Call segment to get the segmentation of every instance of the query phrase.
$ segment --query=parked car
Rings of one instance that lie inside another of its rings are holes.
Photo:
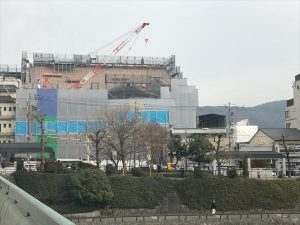
[[[300,167],[296,166],[298,167],[296,167],[291,171],[291,175],[294,176],[300,176]]]

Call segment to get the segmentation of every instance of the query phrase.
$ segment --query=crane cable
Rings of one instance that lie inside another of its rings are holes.
[[[144,24],[140,25],[132,30],[128,32],[124,35],[122,35],[126,37],[126,35],[130,34],[129,36],[122,41],[119,42],[114,45],[113,50],[113,54],[107,59],[106,60],[102,59],[102,62],[99,63],[97,58],[97,63],[92,70],[81,79],[80,82],[79,82],[72,86],[73,88],[77,88],[81,89],[85,83],[89,81],[95,74],[96,72],[109,62],[109,60],[113,58],[114,56],[118,54],[120,50],[126,46],[127,44],[131,42],[132,37],[136,36],[136,37],[133,43],[134,44],[136,39],[139,35],[141,30],[145,28],[145,26],[149,25],[149,23],[142,23]],[[130,48],[126,53],[130,50],[132,49]],[[108,44],[104,46],[109,46]],[[97,53],[95,50],[94,53]],[[111,41],[109,44],[112,43]],[[131,48],[133,46],[132,44]]]

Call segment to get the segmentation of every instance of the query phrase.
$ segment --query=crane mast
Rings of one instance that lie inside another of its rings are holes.
[[[150,24],[144,22],[132,31],[127,34],[116,47],[114,47],[112,51],[111,58],[116,55],[129,43],[135,38],[137,38],[137,37],[142,30],[147,26]],[[108,62],[110,58],[105,61],[104,59],[101,63],[97,63],[93,69],[87,74],[77,83],[76,83],[71,87],[77,89],[81,89],[95,74],[97,72]]]

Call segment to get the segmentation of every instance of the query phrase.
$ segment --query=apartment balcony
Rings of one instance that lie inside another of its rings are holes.
[[[16,115],[0,115],[0,120],[15,120],[16,119]]]

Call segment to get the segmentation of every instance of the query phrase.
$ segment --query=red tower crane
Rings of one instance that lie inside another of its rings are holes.
[[[116,55],[129,43],[138,37],[139,33],[147,26],[150,24],[145,22],[140,25],[132,30],[123,35],[119,38],[115,40],[108,44],[114,46],[111,53],[111,57],[115,56]],[[92,70],[87,74],[78,82],[73,85],[72,88],[78,89],[82,88],[85,84],[87,82],[94,76],[96,72],[100,70],[109,60],[109,59],[96,64]],[[102,48],[100,48],[93,52],[95,54]],[[146,44],[149,40],[145,38],[145,39]],[[106,44],[105,47],[107,46]]]

